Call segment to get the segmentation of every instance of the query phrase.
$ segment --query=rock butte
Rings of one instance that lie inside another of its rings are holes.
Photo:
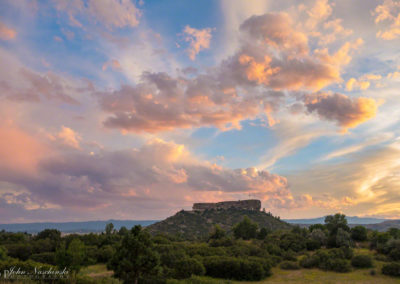
[[[261,208],[261,200],[251,199],[249,200],[230,201],[226,201],[215,203],[194,203],[192,207],[194,211],[202,211],[210,209],[225,209],[234,208],[246,210],[259,211]]]

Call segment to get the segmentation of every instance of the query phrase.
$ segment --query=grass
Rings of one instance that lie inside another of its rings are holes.
[[[112,277],[113,273],[112,271],[107,270],[107,268],[105,264],[97,264],[82,268],[78,275],[82,277],[87,277],[96,280],[96,282],[101,283],[102,283],[116,284],[123,283],[118,280]]]
[[[256,282],[244,282],[215,279],[208,277],[201,277],[195,276],[190,279],[182,280],[172,280],[166,283],[171,284],[251,284],[274,283],[304,283],[308,284],[312,283],[341,284],[355,284],[359,283],[368,284],[385,284],[400,283],[400,278],[395,278],[386,276],[381,273],[381,269],[384,263],[384,262],[374,260],[374,267],[367,269],[356,269],[347,273],[339,273],[328,271],[324,271],[317,269],[283,270],[278,267],[272,268],[273,275],[262,281]],[[105,264],[96,264],[82,269],[78,275],[89,277],[101,283],[119,284],[120,282],[112,277],[112,272],[108,271]],[[367,249],[354,249],[354,255],[363,254],[373,256],[374,252]],[[370,275],[370,270],[375,270],[376,274],[374,275]]]
[[[273,275],[263,281],[257,282],[232,282],[235,283],[242,283],[240,284],[249,283],[255,284],[268,283],[327,283],[325,284],[334,283],[348,284],[359,283],[367,284],[369,283],[373,284],[388,283],[400,283],[400,279],[391,278],[381,274],[378,270],[375,269],[377,274],[372,277],[369,273],[371,269],[360,269],[347,273],[340,273],[318,270],[320,269],[304,269],[292,271],[282,270],[278,268],[273,268],[272,271]]]

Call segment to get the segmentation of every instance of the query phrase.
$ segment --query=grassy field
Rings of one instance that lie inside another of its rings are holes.
[[[374,268],[368,269],[357,269],[347,273],[339,273],[314,269],[287,270],[283,270],[277,267],[272,268],[273,275],[262,281],[256,282],[248,282],[230,281],[214,279],[207,277],[194,277],[189,280],[175,280],[167,282],[170,284],[229,284],[251,284],[274,283],[322,283],[327,284],[332,283],[351,284],[358,283],[383,284],[400,283],[400,278],[389,277],[381,274],[381,268],[384,262],[374,260]],[[96,279],[100,283],[107,283],[116,284],[122,283],[117,280],[112,278],[112,272],[107,270],[106,265],[102,264],[98,264],[82,269],[79,275]],[[355,254],[372,254],[374,253],[367,249],[354,249]],[[375,270],[375,275],[370,274],[371,270]]]
[[[84,268],[79,272],[79,276],[81,276],[91,278],[96,280],[96,282],[106,284],[118,284],[122,283],[122,282],[112,277],[113,272],[108,270],[105,264],[95,264],[97,265],[92,265]]]

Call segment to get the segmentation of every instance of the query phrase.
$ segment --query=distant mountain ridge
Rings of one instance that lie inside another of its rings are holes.
[[[39,232],[45,229],[56,229],[64,233],[79,233],[100,232],[104,231],[106,224],[113,223],[115,229],[119,230],[123,225],[129,229],[136,225],[148,226],[158,221],[156,220],[115,220],[111,219],[109,220],[92,221],[74,222],[48,222],[26,223],[0,224],[0,230],[3,230],[11,232],[25,232],[34,234]]]
[[[0,224],[0,230],[3,230],[11,232],[25,232],[34,234],[46,229],[56,229],[64,233],[81,233],[100,232],[104,231],[106,224],[113,223],[114,226],[118,231],[123,225],[129,229],[136,225],[140,225],[144,227],[160,222],[160,220],[115,220],[111,219],[109,220],[73,222],[46,222],[22,223]],[[350,226],[359,225],[365,225],[366,228],[382,231],[384,231],[391,227],[400,228],[400,220],[394,220],[374,218],[367,218],[352,216],[354,217],[346,217]],[[300,219],[283,219],[280,222],[284,221],[290,224],[297,224],[307,226],[313,224],[323,224],[325,217],[318,217],[320,218]]]
[[[353,216],[346,216],[346,218],[348,222],[348,224],[360,224],[364,225],[369,224],[375,224],[380,223],[386,221],[391,221],[387,219],[373,218],[368,218]],[[285,221],[292,224],[302,224],[306,225],[317,224],[324,224],[324,221],[326,216],[322,217],[306,219],[282,219]]]

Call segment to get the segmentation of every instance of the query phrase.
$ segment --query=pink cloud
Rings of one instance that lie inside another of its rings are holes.
[[[362,123],[374,117],[376,114],[378,108],[378,104],[374,99],[361,97],[357,98],[350,98],[342,94],[316,93],[305,97],[305,104],[309,112],[317,112],[320,117],[324,119],[336,121],[343,129],[345,131],[349,128],[353,128]]]
[[[185,41],[190,43],[190,47],[186,50],[191,60],[195,60],[196,56],[201,50],[207,49],[210,47],[210,43],[212,36],[211,32],[212,34],[213,29],[209,28],[201,29],[196,29],[189,26],[186,26],[184,30],[183,29],[184,39]]]

